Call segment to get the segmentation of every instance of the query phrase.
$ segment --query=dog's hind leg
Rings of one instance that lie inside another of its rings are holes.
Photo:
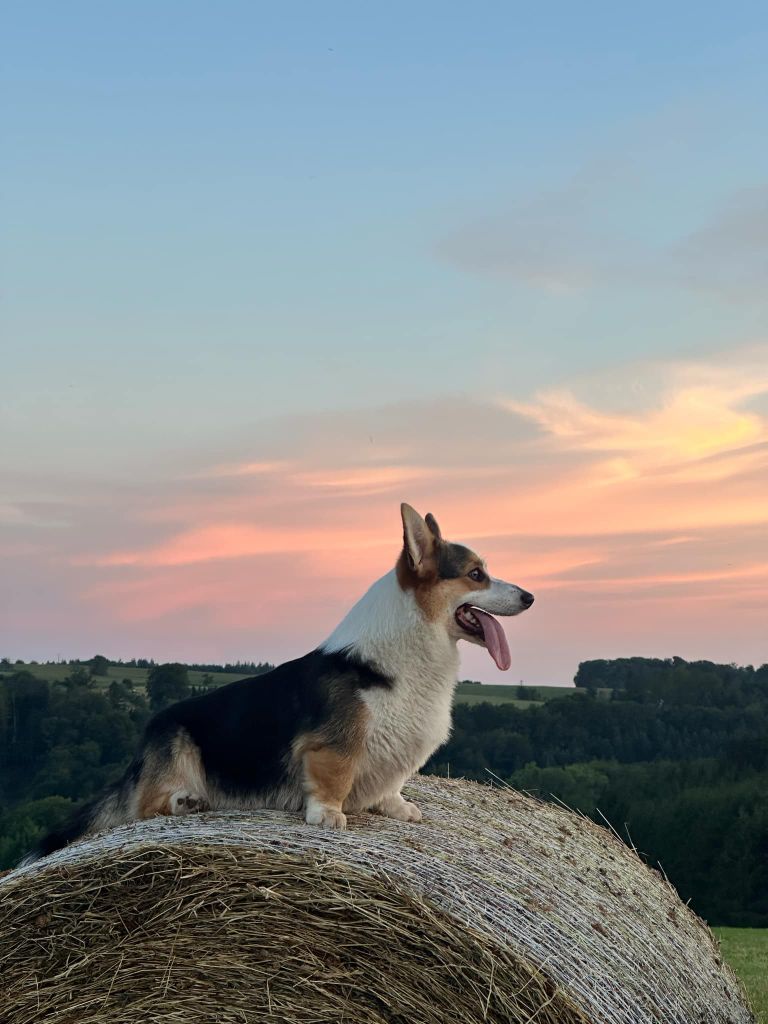
[[[197,813],[210,809],[210,799],[199,748],[182,728],[173,735],[162,743],[155,743],[145,749],[141,775],[136,788],[135,805],[135,818],[142,819],[162,815],[176,816]]]

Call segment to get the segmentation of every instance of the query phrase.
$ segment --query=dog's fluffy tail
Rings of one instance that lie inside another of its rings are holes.
[[[124,823],[131,820],[128,810],[138,766],[133,763],[121,779],[98,796],[81,807],[58,829],[53,830],[42,838],[19,862],[18,867],[26,866],[48,855],[89,834]]]

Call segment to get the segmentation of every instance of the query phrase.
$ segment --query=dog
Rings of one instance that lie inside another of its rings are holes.
[[[533,605],[534,595],[515,585],[491,577],[482,558],[467,547],[444,540],[434,516],[421,517],[409,504],[402,504],[403,546],[394,569],[374,583],[320,647],[263,675],[243,679],[163,709],[148,724],[141,749],[120,781],[77,813],[63,829],[51,833],[21,863],[30,863],[85,835],[156,815],[181,815],[209,810],[267,808],[303,811],[307,824],[343,830],[348,812],[369,811],[410,823],[421,820],[420,808],[402,797],[400,788],[448,738],[458,669],[458,639],[486,647],[499,669],[509,669],[511,658],[504,632],[493,615],[515,616]]]

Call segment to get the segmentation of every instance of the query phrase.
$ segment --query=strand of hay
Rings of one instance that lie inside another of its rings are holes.
[[[369,816],[354,817],[344,834],[307,826],[296,815],[273,812],[159,818],[96,836],[0,880],[0,1020],[5,1024],[189,1024],[193,1022],[306,1024],[748,1024],[753,1020],[740,985],[721,959],[710,930],[683,905],[672,888],[608,831],[570,812],[508,790],[422,776],[410,785],[408,796],[419,803],[426,819],[417,826]]]

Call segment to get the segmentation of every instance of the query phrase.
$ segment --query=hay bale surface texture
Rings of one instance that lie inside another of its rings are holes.
[[[507,789],[422,777],[408,786],[408,797],[419,802],[425,818],[418,826],[370,816],[352,817],[348,832],[332,832],[305,825],[297,815],[269,812],[155,819],[90,838],[0,880],[0,1018],[4,1024],[188,1024],[194,1022],[293,1024],[471,1024],[615,1024],[752,1022],[739,982],[722,962],[711,933],[681,902],[670,886],[605,829],[553,805],[544,804]]]

